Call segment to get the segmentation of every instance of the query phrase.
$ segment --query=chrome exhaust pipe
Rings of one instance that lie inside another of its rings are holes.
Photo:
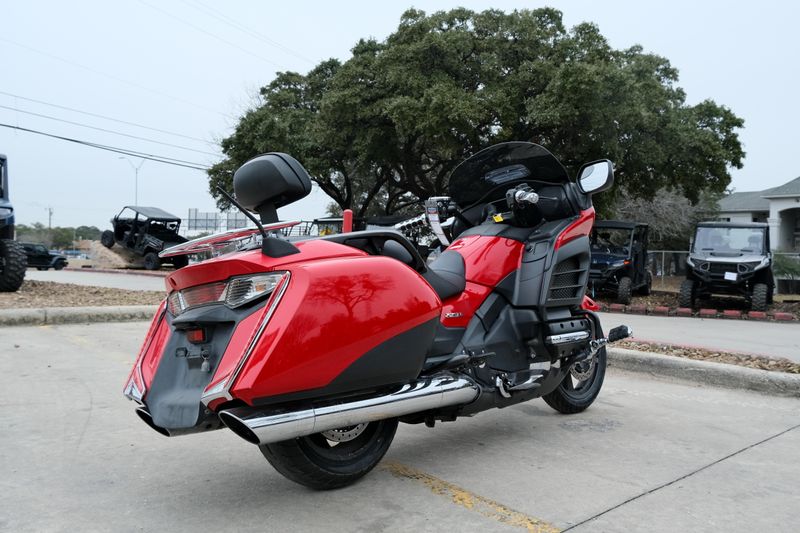
[[[219,417],[233,432],[249,442],[259,445],[277,442],[339,428],[452,406],[469,404],[479,396],[481,390],[471,379],[451,374],[439,374],[405,385],[399,390],[390,394],[336,404],[289,411],[266,410],[250,407],[241,407],[220,411]]]

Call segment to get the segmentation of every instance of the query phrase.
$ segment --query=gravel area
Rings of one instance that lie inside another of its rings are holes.
[[[658,343],[641,342],[630,340],[624,340],[614,344],[616,346],[633,350],[644,351],[685,358],[723,363],[771,371],[783,372],[795,374],[800,374],[800,364],[784,358],[775,358],[710,350],[698,348],[694,348]]]
[[[136,291],[40,281],[26,280],[19,291],[11,293],[0,292],[0,309],[26,308],[61,307],[138,305],[159,304],[164,298],[166,294],[162,291]]]

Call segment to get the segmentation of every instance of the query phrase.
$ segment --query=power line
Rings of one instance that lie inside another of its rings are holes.
[[[288,68],[272,60],[255,53],[228,40],[204,29],[182,18],[172,14],[143,0],[139,0],[139,2],[148,7],[163,14],[168,17],[222,42],[245,53],[263,61],[275,67],[285,69]]]
[[[64,63],[69,65],[78,67],[93,73],[121,83],[126,84],[151,93],[209,112],[223,116],[223,117],[236,119],[235,116],[215,110],[179,97],[168,94],[139,84],[98,70],[88,66],[34,48],[0,36],[0,41],[6,42],[21,48],[35,53]]]
[[[211,17],[251,36],[265,43],[280,49],[308,63],[315,64],[315,61],[304,56],[276,41],[239,22],[222,12],[198,0],[192,2],[185,0],[180,0],[185,4],[196,9],[204,12]]]
[[[27,97],[3,91],[0,91],[0,95],[3,95],[43,105],[103,119],[157,132],[200,142],[211,145],[215,144],[205,139],[190,136],[144,125],[91,112],[81,110],[69,107]]]
[[[110,146],[62,136],[9,124],[0,123],[0,127],[3,127],[35,134],[99,149],[149,160],[156,162],[198,170],[207,171],[210,167],[204,166],[198,163],[152,154],[137,151],[128,149]]]
[[[179,149],[213,156],[218,156],[221,154],[186,147],[170,143],[162,142],[139,136],[124,133],[104,128],[89,125],[43,114],[27,111],[13,107],[0,104],[0,109],[5,109],[38,117],[56,121],[68,124],[126,137],[152,143]]]

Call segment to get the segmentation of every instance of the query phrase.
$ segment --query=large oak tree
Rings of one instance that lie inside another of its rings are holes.
[[[459,9],[429,15],[413,8],[404,13],[396,31],[383,41],[359,40],[346,63],[327,59],[305,75],[284,71],[260,91],[260,103],[242,116],[233,134],[221,142],[225,158],[209,171],[211,190],[222,208],[227,204],[214,190],[216,184],[230,189],[232,171],[248,159],[264,151],[283,151],[296,156],[339,208],[353,208],[358,216],[402,211],[425,197],[446,192],[448,174],[460,160],[489,145],[506,140],[531,140],[551,150],[573,172],[584,162],[605,157],[615,161],[618,189],[647,199],[664,187],[680,190],[693,202],[705,191],[723,191],[730,182],[729,167],[741,167],[744,154],[736,132],[744,122],[725,107],[708,100],[696,105],[687,105],[684,91],[677,86],[678,73],[664,57],[644,53],[640,46],[615,51],[593,24],[585,23],[567,30],[557,9],[545,8],[507,13],[495,10],[481,12]],[[611,194],[598,200],[610,203]]]

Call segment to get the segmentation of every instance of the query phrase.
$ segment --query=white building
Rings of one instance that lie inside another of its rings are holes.
[[[750,192],[736,192],[722,199],[719,203],[720,212],[719,219],[724,221],[737,222],[765,222],[769,223],[771,250],[792,251],[800,251],[800,177],[783,185],[762,191]]]

